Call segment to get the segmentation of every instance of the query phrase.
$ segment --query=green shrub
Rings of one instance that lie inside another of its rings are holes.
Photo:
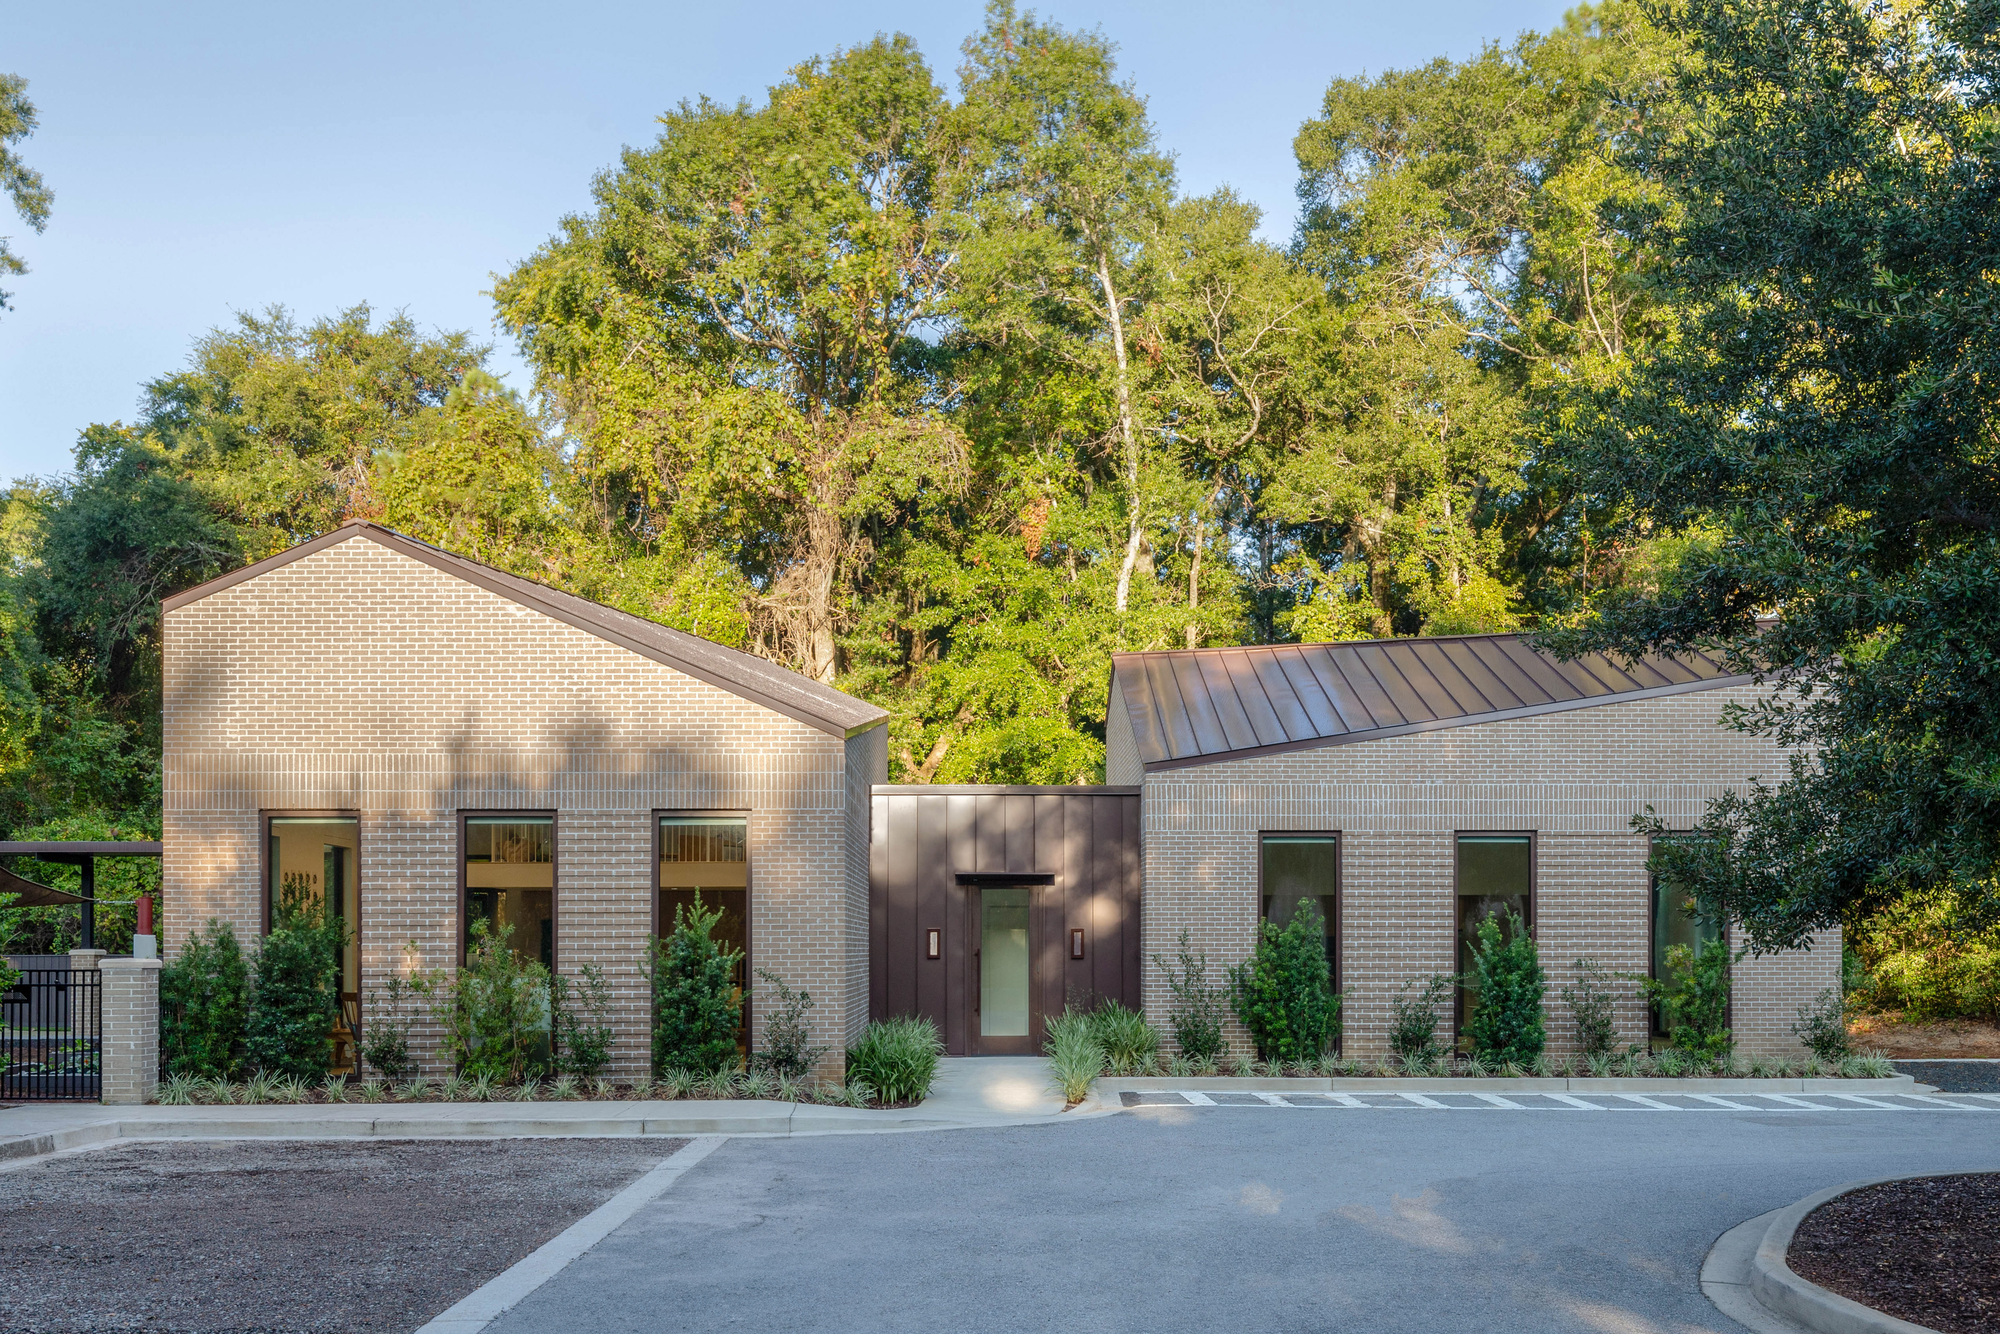
[[[1124,1006],[1116,1000],[1107,1000],[1086,1016],[1092,1038],[1102,1051],[1110,1067],[1120,1071],[1130,1070],[1157,1056],[1161,1042],[1160,1033],[1146,1021],[1143,1015]]]
[[[945,1046],[935,1024],[928,1017],[907,1017],[871,1022],[846,1056],[846,1078],[849,1084],[864,1084],[882,1103],[896,1105],[920,1103],[929,1093]]]
[[[587,1079],[597,1076],[609,1062],[614,1035],[610,1022],[610,991],[602,970],[594,964],[583,964],[575,980],[559,974],[551,976],[554,1067],[567,1077]]]
[[[1189,931],[1184,927],[1178,935],[1176,965],[1170,968],[1157,953],[1152,960],[1166,975],[1173,1002],[1169,1017],[1169,1023],[1176,1045],[1183,1056],[1197,1062],[1213,1061],[1223,1052],[1223,1022],[1226,1012],[1226,994],[1223,988],[1208,985],[1206,974],[1206,953],[1196,954],[1191,947]]]
[[[783,1080],[800,1080],[831,1050],[830,1046],[811,1044],[806,1015],[815,1004],[808,992],[791,990],[779,975],[769,970],[759,969],[758,974],[768,984],[775,1001],[765,1023],[765,1050],[757,1055],[753,1064],[757,1069],[770,1072]]]
[[[1726,1056],[1733,1050],[1733,1038],[1727,1024],[1731,982],[1730,973],[1734,959],[1725,940],[1718,938],[1704,943],[1699,952],[1684,944],[1672,946],[1666,954],[1667,979],[1636,978],[1649,1002],[1658,1006],[1672,1047],[1702,1057]]]
[[[1851,1049],[1841,995],[1835,987],[1822,988],[1813,1001],[1798,1005],[1797,1018],[1790,1030],[1812,1054],[1825,1061],[1841,1061],[1850,1054]]]
[[[1473,966],[1467,981],[1476,991],[1463,1035],[1469,1040],[1474,1054],[1491,1065],[1509,1061],[1529,1065],[1546,1045],[1543,1006],[1546,984],[1533,936],[1519,915],[1510,911],[1482,919],[1477,928],[1473,945]]]
[[[401,977],[392,973],[386,985],[387,1003],[382,1005],[374,991],[369,992],[361,1053],[363,1060],[387,1080],[402,1080],[417,1068],[409,1048],[411,1023],[408,1011],[409,998],[414,994],[414,988]]]
[[[1850,1010],[1897,1011],[1910,1022],[1935,1022],[1961,1018],[2000,1020],[2000,927],[1989,923],[1980,905],[1955,891],[1909,895],[1862,921],[1844,924],[1843,982]]]
[[[1574,1036],[1582,1055],[1586,1057],[1609,1052],[1616,1041],[1615,997],[1610,988],[1611,976],[1592,959],[1585,957],[1572,961],[1577,980],[1562,987],[1559,994],[1570,1012]]]
[[[1339,1034],[1340,997],[1331,989],[1331,973],[1325,950],[1324,922],[1318,904],[1304,900],[1283,928],[1265,920],[1260,926],[1258,942],[1250,960],[1229,970],[1234,1013],[1249,1033],[1261,1059],[1292,1062],[1313,1061],[1329,1049]]]
[[[653,1065],[656,1075],[681,1068],[702,1076],[735,1069],[739,1061],[738,1040],[744,996],[734,977],[742,952],[726,948],[712,935],[723,914],[719,908],[704,908],[698,891],[693,905],[676,905],[672,933],[663,941],[656,937],[650,941],[648,967],[653,1003]]]
[[[1440,1056],[1440,1045],[1437,1039],[1438,1009],[1449,996],[1456,977],[1446,974],[1434,974],[1421,981],[1421,990],[1412,995],[1412,989],[1419,987],[1419,979],[1407,979],[1393,1000],[1390,1045],[1393,1053],[1405,1061],[1428,1062]]]
[[[547,1072],[551,1050],[551,992],[549,974],[539,961],[519,957],[510,945],[514,927],[504,924],[496,933],[483,921],[473,922],[465,965],[447,977],[432,975],[421,983],[443,1032],[445,1050],[457,1074],[471,1078],[483,1076],[503,1082],[537,1078]]]
[[[331,916],[306,875],[297,872],[284,878],[274,927],[264,938],[255,963],[253,989],[244,1047],[246,1064],[269,1077],[318,1078],[324,1075],[332,1058],[332,1030],[339,1017],[340,955],[348,937],[345,921]]]
[[[1097,1029],[1089,1013],[1070,1006],[1060,1015],[1045,1021],[1045,1053],[1050,1060],[1052,1074],[1068,1105],[1074,1105],[1087,1096],[1092,1083],[1104,1072],[1107,1054],[1098,1040]]]
[[[178,957],[161,970],[161,1039],[169,1073],[195,1079],[225,1081],[234,1078],[242,1066],[249,991],[249,971],[231,925],[211,918],[202,932],[190,936]]]

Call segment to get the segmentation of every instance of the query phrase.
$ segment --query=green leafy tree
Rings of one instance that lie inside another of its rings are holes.
[[[1260,1059],[1290,1062],[1313,1061],[1326,1052],[1339,1034],[1340,996],[1332,990],[1330,965],[1326,955],[1324,919],[1316,902],[1302,901],[1284,928],[1266,920],[1260,924],[1258,941],[1250,959],[1229,969],[1232,1009],[1254,1042]]]
[[[13,204],[18,215],[38,234],[45,228],[54,197],[39,172],[26,166],[12,145],[32,135],[38,124],[37,111],[27,95],[27,80],[15,74],[0,74],[0,186]],[[8,238],[0,237],[0,273],[20,274],[26,271],[25,263],[10,249]],[[8,309],[10,293],[0,290],[0,310]]]
[[[459,1074],[469,1078],[483,1077],[512,1084],[547,1073],[552,1060],[552,993],[549,972],[539,961],[521,956],[512,946],[513,925],[507,924],[494,931],[484,920],[472,923],[464,965],[449,975],[434,973],[419,979],[420,992],[429,998],[433,1012],[443,1030],[446,1054]]]
[[[1712,913],[1739,922],[1755,950],[1802,946],[1816,931],[1910,898],[1951,903],[1962,933],[2000,920],[2000,479],[1994,456],[2000,353],[1991,277],[2000,235],[2000,168],[1992,151],[2000,72],[1993,0],[1937,0],[1869,9],[1834,0],[1696,0],[1662,19],[1692,50],[1667,98],[1686,110],[1644,141],[1646,168],[1673,200],[1662,282],[1676,322],[1617,385],[1579,394],[1564,406],[1563,460],[1580,487],[1627,515],[1625,532],[1696,536],[1656,583],[1602,595],[1582,628],[1550,639],[1562,651],[1698,651],[1776,684],[1772,699],[1732,714],[1733,725],[1794,747],[1789,769],[1711,803],[1696,836],[1656,845],[1655,871]]]
[[[1532,1064],[1545,1047],[1544,1000],[1546,982],[1533,936],[1518,914],[1511,912],[1486,916],[1477,927],[1473,949],[1473,967],[1466,981],[1471,992],[1471,1010],[1464,1031],[1475,1056],[1488,1063],[1511,1062],[1522,1067]]]
[[[231,925],[211,918],[202,932],[190,933],[179,955],[161,969],[162,1042],[168,1073],[211,1079],[233,1079],[243,1066],[246,1034],[250,1005],[250,973]]]
[[[254,964],[254,984],[244,1039],[244,1063],[262,1073],[318,1080],[324,1078],[332,1058],[332,1031],[339,1018],[340,953],[348,938],[346,923],[328,913],[323,899],[307,873],[290,873],[283,878],[273,928],[265,937]]]
[[[704,908],[697,893],[694,905],[676,905],[673,930],[664,941],[657,937],[650,940],[648,967],[653,997],[653,1062],[656,1075],[673,1069],[709,1075],[733,1069],[739,1064],[738,1034],[746,997],[734,978],[743,953],[723,946],[712,934],[722,915],[720,908]]]

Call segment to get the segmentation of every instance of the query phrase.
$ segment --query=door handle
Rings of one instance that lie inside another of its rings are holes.
[[[982,989],[981,985],[982,975],[982,951],[976,949],[973,953],[974,971],[973,988],[974,1012],[977,1016],[980,1012]]]

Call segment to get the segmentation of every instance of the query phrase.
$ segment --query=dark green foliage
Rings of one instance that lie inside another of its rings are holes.
[[[416,1064],[409,1051],[410,1019],[405,1008],[414,990],[411,985],[392,972],[386,984],[387,1004],[378,1004],[375,992],[369,992],[367,1013],[364,1020],[365,1035],[361,1050],[362,1059],[388,1081],[398,1081],[415,1072]]]
[[[1857,921],[1906,896],[1952,896],[1962,932],[2000,921],[2000,484],[1993,445],[2000,428],[2000,345],[1991,278],[2000,243],[2000,161],[1991,138],[2000,95],[1996,0],[1919,0],[1895,7],[1830,0],[1694,0],[1654,11],[1693,48],[1679,78],[1640,98],[1662,132],[1648,142],[1646,166],[1669,192],[1673,235],[1660,287],[1685,314],[1677,333],[1638,359],[1629,375],[1571,403],[1559,450],[1577,485],[1625,514],[1619,543],[1674,533],[1688,545],[1659,581],[1606,595],[1586,629],[1554,639],[1563,650],[1700,651],[1786,686],[1776,700],[1737,715],[1737,725],[1798,747],[1789,771],[1712,803],[1695,837],[1659,845],[1654,868],[1717,916],[1739,922],[1755,950],[1801,946],[1815,929]]]
[[[1486,917],[1479,923],[1473,948],[1473,970],[1466,980],[1474,993],[1471,1013],[1463,1031],[1475,1057],[1490,1064],[1509,1062],[1529,1066],[1545,1047],[1543,1007],[1546,982],[1532,934],[1518,915],[1510,911]]]
[[[596,1078],[609,1062],[614,1036],[610,1021],[610,989],[602,970],[594,964],[584,964],[574,980],[560,974],[552,976],[555,1067],[562,1073],[582,1078]]]
[[[1559,994],[1570,1011],[1574,1036],[1580,1051],[1585,1057],[1608,1054],[1616,1041],[1615,998],[1609,987],[1610,975],[1591,958],[1577,958],[1573,964],[1577,981],[1562,987]]]
[[[1455,980],[1453,975],[1434,974],[1422,980],[1421,990],[1417,978],[1407,979],[1394,998],[1390,1040],[1391,1050],[1397,1055],[1409,1059],[1432,1060],[1441,1054],[1437,1036],[1440,1006],[1448,1000]]]
[[[1822,1060],[1835,1061],[1845,1058],[1851,1051],[1841,994],[1837,988],[1829,987],[1821,990],[1813,1001],[1800,1005],[1791,1031],[1807,1049]]]
[[[1732,965],[1740,955],[1732,955],[1725,938],[1706,941],[1698,952],[1686,945],[1675,945],[1666,952],[1666,979],[1635,978],[1649,1001],[1658,1007],[1671,1047],[1695,1056],[1710,1057],[1727,1055],[1734,1047],[1728,1020]]]
[[[1912,1023],[1962,1019],[2000,1020],[2000,926],[1976,931],[1959,928],[1965,910],[1957,895],[1914,895],[1855,924],[1844,932],[1843,982],[1850,1004],[1858,1010],[1898,1013]]]
[[[752,1065],[784,1078],[801,1079],[831,1050],[830,1046],[811,1043],[806,1015],[815,1004],[809,993],[790,989],[777,973],[760,968],[757,973],[768,985],[767,994],[774,1001],[765,1021],[765,1049],[754,1057]]]
[[[1207,956],[1192,951],[1189,931],[1184,927],[1178,935],[1176,962],[1172,968],[1156,953],[1152,959],[1166,976],[1173,1001],[1169,1017],[1169,1025],[1180,1053],[1194,1061],[1211,1061],[1223,1052],[1223,1021],[1227,1011],[1226,990],[1208,984],[1206,976]]]
[[[904,1017],[871,1022],[855,1045],[846,1052],[846,1078],[850,1087],[865,1086],[884,1105],[910,1105],[920,1102],[929,1094],[944,1047],[936,1025],[928,1017]]]
[[[653,1064],[656,1075],[675,1069],[710,1075],[735,1068],[740,1060],[738,1040],[744,997],[735,979],[742,952],[724,947],[712,934],[722,915],[720,909],[703,907],[698,891],[692,905],[677,905],[671,935],[650,941],[648,967],[653,999]]]
[[[339,1016],[340,951],[346,940],[346,923],[327,914],[322,900],[313,890],[307,876],[295,873],[284,878],[274,927],[264,939],[254,967],[254,987],[245,1038],[245,1063],[265,1076],[293,1076],[315,1080],[323,1078],[331,1061],[333,1028]]]
[[[421,988],[431,999],[433,1012],[444,1031],[445,1051],[458,1073],[469,1078],[487,1077],[497,1082],[516,1082],[548,1073],[551,1051],[551,992],[548,971],[537,961],[519,956],[511,946],[512,925],[504,925],[495,933],[484,920],[473,922],[465,965],[448,977],[432,976],[422,980]]]
[[[1330,967],[1326,956],[1324,921],[1317,903],[1302,900],[1289,923],[1281,928],[1268,921],[1261,923],[1256,950],[1247,962],[1229,969],[1232,1009],[1251,1037],[1260,1059],[1293,1062],[1315,1060],[1327,1051],[1339,1034],[1340,997],[1332,991]]]
[[[1090,1038],[1103,1052],[1112,1069],[1116,1071],[1130,1070],[1157,1055],[1160,1044],[1160,1035],[1141,1014],[1114,1000],[1106,1000],[1087,1014]]]
[[[160,971],[162,1042],[168,1074],[208,1079],[233,1080],[243,1067],[245,1032],[249,1011],[249,971],[231,925],[211,918],[202,932],[190,935],[178,956]]]

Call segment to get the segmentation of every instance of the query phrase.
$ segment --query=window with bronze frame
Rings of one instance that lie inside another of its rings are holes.
[[[331,1074],[353,1073],[359,1038],[361,931],[359,819],[355,813],[343,811],[281,811],[264,813],[264,897],[261,929],[268,935],[276,923],[279,906],[288,886],[324,902],[329,916],[346,923],[348,943],[341,952],[339,990],[341,1016],[334,1027]]]
[[[1461,978],[1470,977],[1474,962],[1473,948],[1481,922],[1510,912],[1518,916],[1524,928],[1534,924],[1535,837],[1533,833],[1480,833],[1459,833],[1456,838],[1454,871],[1457,943],[1457,967]],[[1476,989],[1462,985],[1456,989],[1454,1033],[1462,1030],[1477,1000]]]
[[[1338,833],[1305,833],[1285,832],[1260,835],[1260,917],[1281,928],[1289,924],[1303,901],[1315,900],[1321,911],[1333,990],[1340,990],[1339,935],[1340,907],[1340,842]]]
[[[461,867],[462,903],[461,963],[470,944],[474,923],[484,922],[493,934],[512,927],[509,944],[518,958],[538,961],[554,972],[556,953],[556,819],[552,812],[468,812],[461,815]]]
[[[698,894],[703,907],[722,912],[713,937],[726,948],[742,952],[735,978],[745,997],[738,1035],[739,1046],[747,1053],[749,1032],[749,985],[754,966],[750,953],[749,868],[747,854],[747,816],[741,813],[675,812],[656,814],[657,872],[654,912],[655,934],[664,937],[673,931],[677,908],[693,906]]]
[[[1722,937],[1720,925],[1711,918],[1700,913],[1692,897],[1675,894],[1664,887],[1656,874],[1650,877],[1650,976],[1656,981],[1665,981],[1667,973],[1667,952],[1676,945],[1688,945],[1696,954],[1707,944]],[[1650,1034],[1657,1039],[1667,1037],[1660,1005],[1648,1006]],[[1670,832],[1655,838],[1672,838]]]

